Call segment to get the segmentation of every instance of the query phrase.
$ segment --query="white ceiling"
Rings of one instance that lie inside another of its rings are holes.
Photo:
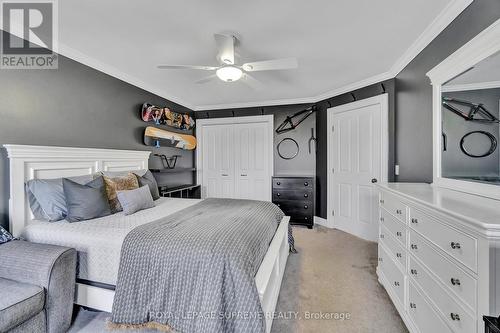
[[[231,107],[315,102],[361,85],[392,77],[400,70],[473,0],[424,0],[412,1],[390,0],[317,0],[299,1],[283,0],[251,1],[233,0],[157,1],[65,0],[59,2],[59,52],[67,56],[195,110]],[[213,34],[228,31],[235,32],[240,36],[241,44],[237,49],[242,62],[287,57],[298,57],[300,67],[296,70],[254,73],[255,77],[264,83],[266,88],[261,91],[254,91],[240,82],[226,83],[217,80],[201,85],[193,82],[208,75],[205,71],[185,70],[159,70],[155,68],[159,63],[217,65]]]

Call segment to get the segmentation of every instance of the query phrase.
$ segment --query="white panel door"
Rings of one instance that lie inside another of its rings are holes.
[[[203,133],[203,144],[202,148],[203,162],[203,173],[204,197],[233,198],[235,193],[234,182],[234,151],[233,128],[232,124],[224,124],[222,125],[210,125],[204,126]]]
[[[341,107],[329,109],[329,123],[332,124],[329,146],[330,163],[329,188],[328,194],[333,222],[333,226],[365,239],[376,241],[378,237],[378,195],[374,183],[381,179],[382,138],[381,133],[381,111],[382,105],[378,103],[365,103],[358,101]]]
[[[269,159],[271,155],[269,150],[271,149],[269,134],[268,123],[254,123],[234,124],[234,131],[235,153],[235,191],[236,197],[242,199],[265,200],[270,200],[271,186],[270,162]]]

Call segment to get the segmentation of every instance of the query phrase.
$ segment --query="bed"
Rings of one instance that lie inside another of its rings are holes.
[[[75,303],[99,310],[111,312],[115,294],[114,287],[117,277],[121,246],[126,235],[134,228],[196,204],[200,200],[186,199],[162,198],[157,201],[155,207],[129,216],[120,213],[82,223],[46,222],[34,220],[24,191],[24,183],[30,179],[67,177],[93,173],[100,171],[121,171],[146,169],[150,152],[144,151],[113,150],[105,149],[12,145],[5,145],[10,162],[10,229],[15,236],[23,236],[32,241],[74,247],[78,250],[79,261],[77,287],[75,293]],[[266,323],[266,331],[270,332],[274,312],[289,251],[287,234],[289,218],[285,216],[280,223],[255,276],[255,282]]]

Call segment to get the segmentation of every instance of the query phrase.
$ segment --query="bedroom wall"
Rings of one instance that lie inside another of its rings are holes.
[[[466,9],[406,67],[396,76],[396,101],[397,117],[396,126],[398,130],[396,134],[396,147],[397,161],[400,166],[400,175],[395,179],[402,182],[432,182],[432,169],[433,165],[432,150],[432,92],[430,81],[426,76],[427,72],[487,27],[500,18],[500,0],[476,0]]]
[[[154,150],[142,144],[142,134],[146,124],[139,118],[139,107],[145,101],[160,105],[166,105],[175,110],[188,112],[190,110],[67,58],[60,57],[58,70],[0,70],[0,144],[19,144],[65,146],[144,150]],[[8,223],[9,169],[5,148],[0,150],[0,224],[5,227]],[[193,167],[195,153],[171,148],[158,150],[168,155],[179,154],[183,156],[178,162],[179,166]],[[192,183],[192,174],[186,174],[181,176],[175,175],[175,183]],[[158,162],[157,158],[151,158],[149,167],[154,167]],[[174,182],[167,178],[166,182]]]
[[[316,114],[312,114],[294,130],[281,134],[274,133],[274,174],[277,176],[314,176],[316,171],[316,153],[313,149],[310,155],[308,149],[308,143],[311,136],[311,128],[313,128],[316,137]],[[238,117],[243,116],[252,116],[266,114],[270,114],[274,115],[274,127],[275,129],[284,121],[286,117],[304,109],[310,106],[309,104],[298,104],[296,105],[273,106],[260,108],[248,108],[204,111],[196,112],[197,119],[207,118],[208,117],[212,118],[233,117],[233,114]],[[296,140],[299,146],[299,154],[293,160],[285,160],[279,157],[277,150],[277,146],[280,141],[287,137]]]

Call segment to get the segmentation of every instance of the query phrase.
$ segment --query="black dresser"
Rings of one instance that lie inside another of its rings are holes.
[[[311,229],[314,223],[315,205],[315,177],[290,177],[273,177],[272,194],[272,201],[281,208],[286,215],[291,217],[290,223],[293,224],[306,226]]]

